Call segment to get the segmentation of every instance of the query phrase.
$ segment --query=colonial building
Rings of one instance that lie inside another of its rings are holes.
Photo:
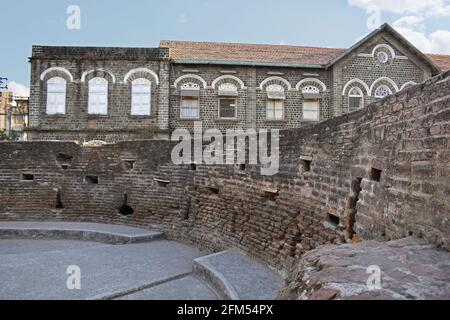
[[[348,49],[337,49],[288,46],[161,41],[159,48],[114,48],[34,46],[31,59],[30,125],[27,129],[29,140],[103,140],[109,142],[122,140],[165,137],[176,128],[193,129],[195,121],[202,121],[204,129],[213,128],[224,130],[231,128],[272,128],[285,129],[299,127],[306,123],[322,121],[359,109],[377,100],[426,80],[450,67],[450,56],[427,55],[419,51],[391,27],[387,23]]]
[[[17,140],[21,140],[25,139],[24,131],[27,125],[28,121],[28,112],[29,98],[25,97],[14,96],[13,92],[5,91],[0,93],[0,140],[6,139]]]

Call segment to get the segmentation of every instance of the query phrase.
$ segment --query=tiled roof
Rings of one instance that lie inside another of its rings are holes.
[[[278,45],[264,45],[202,42],[168,41],[164,40],[160,42],[160,47],[168,47],[170,50],[170,57],[176,61],[193,61],[210,62],[239,63],[263,65],[268,64],[290,65],[294,66],[299,65],[306,65],[310,66],[325,65],[331,60],[346,51],[343,49],[324,48]]]
[[[445,71],[450,70],[450,55],[445,55],[431,54],[427,54],[428,57],[443,71]]]
[[[229,63],[244,64],[267,65],[306,66],[324,66],[337,57],[347,51],[347,49],[308,47],[298,46],[278,45],[239,44],[233,43],[196,42],[184,41],[174,41],[164,40],[160,42],[160,47],[170,48],[170,56],[174,61],[187,62],[209,63],[213,62],[218,63]],[[450,56],[444,55],[426,54],[443,71],[450,70]]]

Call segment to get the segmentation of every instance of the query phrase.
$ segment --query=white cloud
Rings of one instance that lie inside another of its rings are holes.
[[[8,91],[14,92],[13,93],[14,96],[29,97],[30,95],[30,89],[24,85],[16,82],[15,81],[12,81],[8,82]]]
[[[446,30],[435,30],[432,32],[427,32],[426,27],[426,21],[429,19],[443,17],[450,17],[450,0],[358,0],[347,0],[349,6],[359,7],[366,10],[375,7],[382,11],[398,16],[397,20],[393,23],[393,27],[414,45],[423,52],[430,53],[450,54],[450,31]]]
[[[430,53],[450,54],[450,31],[444,30],[437,30],[428,35],[426,34],[425,27],[425,18],[414,16],[407,16],[399,19],[393,23],[393,27],[415,46],[423,52]]]
[[[372,6],[376,6],[381,10],[387,12],[400,15],[417,15],[429,17],[432,16],[450,16],[450,0],[348,0],[348,5],[365,9],[366,9]]]
[[[416,16],[406,16],[399,19],[392,24],[396,28],[403,28],[414,29],[419,31],[423,31],[425,30],[425,26],[424,21],[426,20],[422,17]]]
[[[447,54],[450,55],[450,31],[446,30],[438,30],[429,35],[429,38],[431,43],[431,47],[430,52],[435,53]]]

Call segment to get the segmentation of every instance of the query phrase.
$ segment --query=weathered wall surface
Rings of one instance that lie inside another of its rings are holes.
[[[405,84],[412,83],[420,83],[430,78],[432,73],[431,69],[425,65],[401,43],[390,35],[386,33],[377,36],[367,42],[333,67],[333,115],[336,116],[349,112],[348,97],[350,91],[352,87],[358,87],[364,95],[364,104],[367,105],[376,101],[375,92],[376,88],[380,85],[385,85],[394,93],[397,91],[393,84],[386,80],[379,80],[387,77],[401,90]],[[377,58],[378,52],[385,52],[389,58],[386,63],[381,63]],[[348,83],[345,93],[343,89]],[[373,89],[369,95],[368,90]],[[355,81],[354,80],[362,81],[362,83]]]
[[[57,47],[50,47],[34,46],[31,60],[31,77],[30,120],[28,134],[30,140],[51,140],[74,141],[88,140],[93,137],[96,141],[104,136],[106,141],[123,140],[130,140],[136,137],[147,139],[156,129],[168,130],[168,118],[169,66],[168,49],[158,48]],[[137,78],[145,78],[151,81],[151,114],[147,116],[139,116],[131,115],[131,81]],[[95,77],[104,77],[108,82],[108,115],[94,115],[88,113],[89,80]],[[67,81],[65,107],[65,114],[51,115],[46,113],[47,95],[47,81],[53,77],[61,77]],[[134,72],[125,84],[124,79],[129,73],[135,70],[144,68],[153,72],[156,77],[146,72]]]
[[[224,131],[228,129],[256,128],[283,129],[297,128],[312,121],[303,120],[303,97],[302,90],[305,86],[312,85],[320,88],[319,111],[321,121],[332,117],[331,110],[330,84],[331,71],[315,69],[260,67],[211,66],[199,65],[195,66],[172,64],[171,84],[181,77],[186,77],[177,83],[176,87],[172,86],[170,98],[170,127],[172,131],[178,128],[194,129],[194,119],[180,119],[180,87],[186,83],[193,82],[200,86],[199,108],[201,117],[196,121],[202,121],[204,129],[218,129]],[[223,83],[232,83],[239,88],[237,100],[237,118],[232,120],[220,119],[218,105],[219,97],[217,87]],[[284,103],[284,118],[279,120],[268,120],[266,114],[267,95],[266,88],[272,84],[279,84],[284,88],[286,99]],[[324,83],[328,90],[324,91],[317,82],[303,82],[297,91],[296,86],[300,81],[311,77]],[[205,89],[201,82],[192,76],[203,78],[208,85]],[[215,89],[211,86],[214,81],[220,77],[225,77],[218,82]],[[244,88],[236,81],[229,77],[236,77],[244,83]],[[264,83],[262,91],[260,87],[260,83]]]
[[[174,166],[169,158],[174,143],[163,141],[142,141],[126,142],[95,148],[83,148],[74,143],[52,142],[0,143],[0,220],[36,219],[108,222],[154,228],[165,231],[169,237],[215,249],[235,247],[285,272],[302,253],[323,244],[343,242],[351,238],[390,240],[412,235],[450,250],[449,212],[450,176],[450,72],[371,105],[367,108],[317,125],[282,132],[280,144],[280,173],[274,176],[261,176],[259,166],[250,165],[242,166]],[[127,194],[127,204],[134,209],[134,215],[124,216],[118,212],[122,205]]]

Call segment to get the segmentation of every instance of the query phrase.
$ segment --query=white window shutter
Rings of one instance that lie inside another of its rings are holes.
[[[146,79],[140,78],[132,81],[132,100],[131,115],[151,115],[151,82]]]
[[[320,120],[320,116],[319,107],[320,105],[319,100],[304,100],[303,103],[303,119],[306,120],[311,120],[316,121]]]
[[[88,113],[90,114],[107,115],[108,111],[108,83],[106,79],[97,77],[90,80],[89,84]]]
[[[46,110],[47,114],[65,114],[66,91],[66,87],[67,83],[66,80],[60,77],[55,77],[47,80],[47,103]]]

